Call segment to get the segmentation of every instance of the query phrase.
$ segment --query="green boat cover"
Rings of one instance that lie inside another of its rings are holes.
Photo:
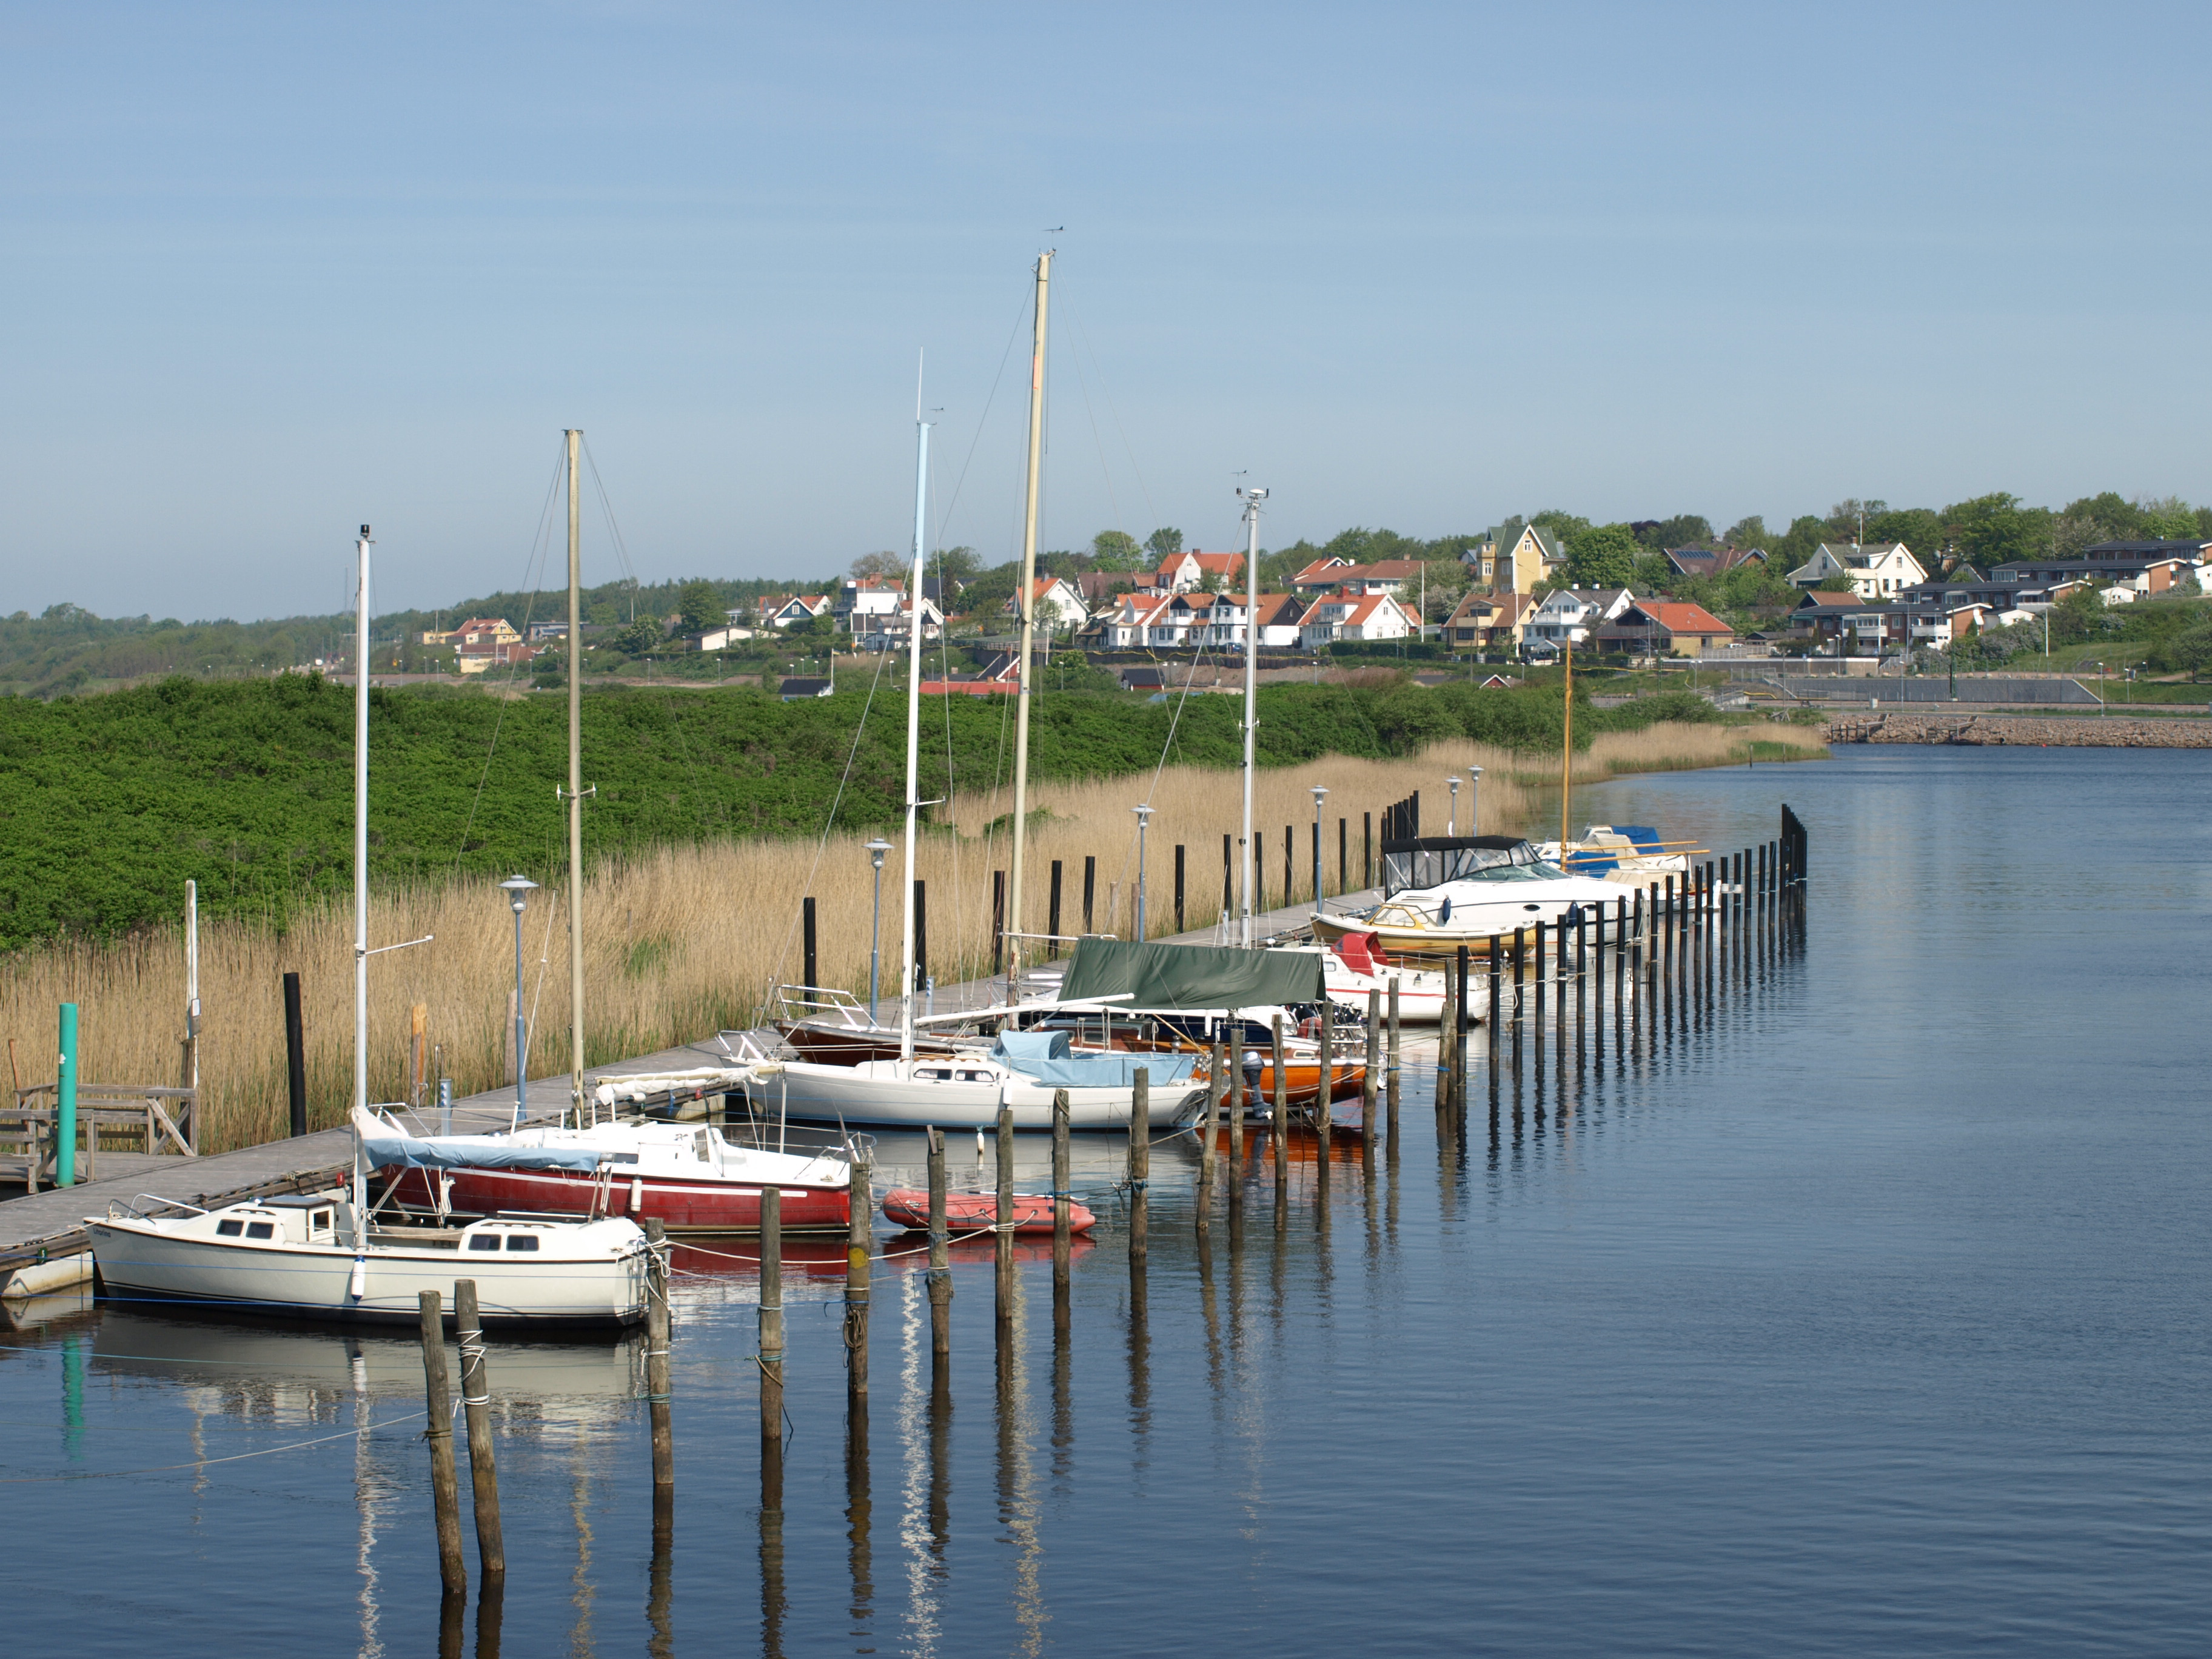
[[[1080,941],[1063,979],[1059,996],[1066,1002],[1116,997],[1122,1008],[1218,1011],[1252,1006],[1318,1002],[1323,997],[1322,957],[1316,953],[1117,941],[1085,939]]]

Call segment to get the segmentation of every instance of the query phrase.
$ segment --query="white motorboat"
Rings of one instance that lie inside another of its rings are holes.
[[[1440,957],[1463,945],[1486,954],[1489,940],[1541,922],[1554,927],[1571,915],[1614,914],[1618,902],[1631,896],[1625,887],[1598,877],[1571,874],[1537,857],[1534,848],[1524,842],[1511,846],[1506,857],[1480,857],[1490,849],[1472,848],[1450,878],[1431,885],[1402,889],[1367,910],[1335,914],[1316,911],[1312,918],[1316,939],[1332,945],[1350,934],[1376,935],[1375,948],[1394,956]]]
[[[419,1320],[419,1292],[435,1290],[451,1310],[456,1279],[475,1280],[485,1328],[506,1331],[626,1327],[644,1318],[650,1248],[641,1231],[626,1218],[575,1223],[544,1218],[498,1218],[456,1229],[365,1227],[365,1211],[343,1189],[260,1200],[176,1216],[148,1216],[118,1202],[106,1217],[87,1218],[101,1295],[109,1301],[198,1304],[228,1312],[352,1322],[410,1324]]]
[[[1379,994],[1383,1012],[1387,1017],[1393,986],[1396,988],[1401,1024],[1436,1024],[1443,1018],[1449,977],[1443,970],[1389,963],[1380,953],[1379,935],[1370,931],[1344,933],[1327,945],[1282,945],[1269,948],[1288,952],[1319,955],[1322,959],[1325,990],[1333,1003],[1364,1018],[1370,993]]]

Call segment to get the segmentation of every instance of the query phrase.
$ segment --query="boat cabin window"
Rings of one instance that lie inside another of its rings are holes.
[[[478,1233],[471,1236],[469,1242],[469,1249],[477,1251],[497,1251],[500,1248],[500,1239],[496,1235]]]
[[[274,1224],[268,1222],[257,1221],[251,1224],[246,1230],[246,1237],[252,1240],[266,1240],[273,1238],[275,1231]]]
[[[916,1073],[917,1077],[935,1080],[951,1080],[952,1073],[949,1069],[933,1068],[918,1068]]]
[[[957,1073],[957,1080],[967,1082],[975,1082],[989,1081],[988,1074],[971,1071],[962,1071]]]
[[[712,1139],[711,1131],[701,1130],[696,1133],[694,1138],[695,1149],[697,1158],[703,1162],[712,1162],[711,1142]]]
[[[332,1230],[334,1223],[334,1212],[331,1210],[319,1210],[311,1213],[311,1228],[317,1232],[327,1232]]]
[[[238,1237],[242,1234],[244,1224],[242,1221],[234,1218],[220,1221],[218,1224],[218,1235],[223,1237]]]
[[[507,1236],[505,1248],[511,1252],[536,1252],[539,1248],[539,1240],[534,1234],[517,1233]]]

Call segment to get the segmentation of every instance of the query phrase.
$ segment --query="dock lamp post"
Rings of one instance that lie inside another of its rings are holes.
[[[1310,786],[1316,810],[1313,865],[1313,892],[1314,901],[1317,912],[1322,908],[1323,886],[1323,863],[1322,846],[1322,832],[1323,822],[1323,800],[1328,791],[1324,786]]]
[[[1447,829],[1448,836],[1455,836],[1456,805],[1462,781],[1458,775],[1454,775],[1447,778],[1450,798]]]
[[[1480,781],[1484,769],[1479,766],[1469,767],[1468,777],[1469,801],[1469,833],[1471,836],[1480,834],[1479,814],[1479,796]]]
[[[1131,809],[1139,819],[1139,867],[1136,890],[1135,939],[1141,943],[1147,938],[1146,917],[1146,833],[1150,816],[1157,810],[1148,805],[1142,805]]]
[[[524,976],[522,923],[527,893],[539,885],[518,873],[498,885],[508,894],[514,921],[515,986],[514,994],[515,1101],[511,1127],[519,1127],[523,1121],[526,1106],[526,1019],[523,998]]]
[[[880,951],[881,880],[885,855],[892,844],[878,837],[866,844],[866,849],[870,853],[874,876],[873,915],[872,933],[869,1011],[872,1025],[878,1023],[878,1008]]]

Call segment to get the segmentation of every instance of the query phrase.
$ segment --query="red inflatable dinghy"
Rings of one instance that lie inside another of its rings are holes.
[[[994,1194],[953,1193],[946,1195],[947,1227],[955,1234],[994,1227],[996,1222],[997,1201]],[[929,1194],[923,1189],[890,1189],[883,1196],[882,1211],[886,1218],[902,1228],[926,1231],[929,1224]],[[1054,1227],[1054,1200],[1044,1194],[1015,1194],[1012,1200],[1014,1233],[1050,1233]],[[1095,1217],[1085,1206],[1071,1200],[1069,1206],[1071,1231],[1085,1232],[1095,1224]]]

